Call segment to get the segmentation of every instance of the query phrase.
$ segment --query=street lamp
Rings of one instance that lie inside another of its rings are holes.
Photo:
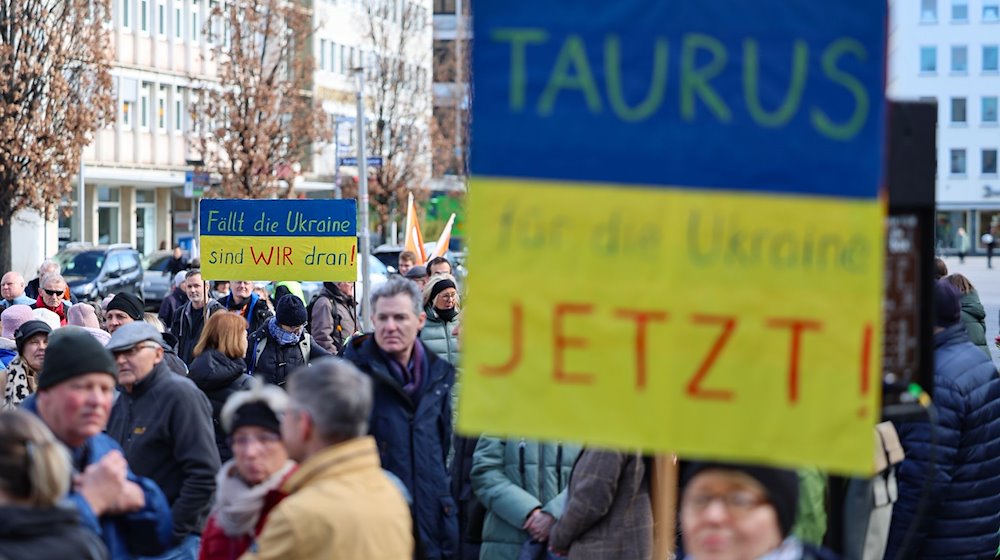
[[[367,169],[367,158],[365,138],[364,77],[364,67],[360,66],[351,69],[357,79],[357,90],[356,94],[357,106],[357,128],[358,143],[357,163],[359,170],[359,190],[360,254],[361,258],[363,295],[370,301],[370,289],[371,285],[369,263],[370,245],[369,232],[369,199]],[[370,306],[362,302],[362,333],[371,328],[371,311]]]

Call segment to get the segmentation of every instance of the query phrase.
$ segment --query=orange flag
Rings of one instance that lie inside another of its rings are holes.
[[[416,255],[416,265],[424,265],[428,259],[425,250],[412,192],[408,198],[408,203],[405,226],[405,233],[404,250],[410,251]]]
[[[438,257],[443,257],[446,252],[447,252],[453,227],[454,222],[456,215],[452,213],[440,236],[432,253],[428,256],[428,260]]]

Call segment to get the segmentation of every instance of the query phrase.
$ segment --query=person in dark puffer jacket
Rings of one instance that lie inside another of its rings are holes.
[[[276,316],[267,320],[263,326],[250,335],[246,359],[247,370],[251,375],[260,376],[265,382],[280,386],[284,385],[288,375],[297,368],[314,360],[331,355],[315,342],[309,333],[305,332],[305,326],[308,321],[308,315],[302,301],[293,294],[287,294],[280,299],[276,307]]]
[[[249,389],[252,377],[246,374],[246,365],[244,360],[247,350],[247,339],[245,333],[245,319],[234,313],[222,311],[215,314],[210,317],[193,352],[195,358],[189,369],[189,377],[207,396],[211,404],[216,443],[222,463],[232,458],[232,451],[227,441],[227,434],[221,424],[220,414],[225,403],[234,392]]]
[[[894,508],[885,558],[897,558],[913,524],[918,522],[904,557],[909,558],[962,560],[994,557],[1000,544],[1000,381],[994,364],[971,342],[960,317],[960,293],[948,280],[939,280],[935,286],[935,311],[933,408],[937,416],[936,445],[932,447],[931,426],[927,421],[901,422],[897,428],[906,456],[898,471],[899,499]],[[926,475],[932,465],[933,473],[926,506],[919,520],[917,514]]]

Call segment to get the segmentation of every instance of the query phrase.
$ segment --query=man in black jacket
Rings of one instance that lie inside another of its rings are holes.
[[[240,314],[247,320],[248,328],[248,333],[253,333],[262,327],[273,314],[266,301],[253,292],[254,285],[252,281],[235,280],[230,282],[230,294],[218,302],[226,309]]]
[[[210,403],[204,393],[189,379],[172,373],[163,362],[164,351],[162,337],[155,327],[144,322],[132,322],[117,329],[106,347],[115,357],[119,370],[119,385],[122,391],[111,412],[107,433],[120,444],[131,467],[136,474],[149,477],[159,485],[171,506],[174,520],[173,533],[175,549],[170,552],[186,558],[196,558],[202,529],[209,512],[215,488],[215,476],[221,466],[215,440]]]
[[[196,269],[188,271],[182,287],[187,295],[188,300],[174,315],[170,325],[170,330],[178,340],[176,351],[179,358],[189,366],[194,360],[193,351],[201,335],[205,322],[205,307],[209,316],[223,307],[216,300],[207,298],[205,287],[201,272]]]

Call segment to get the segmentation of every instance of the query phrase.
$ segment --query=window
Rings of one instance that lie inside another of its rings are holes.
[[[951,72],[964,73],[968,71],[968,55],[966,46],[953,46],[951,49]]]
[[[982,20],[985,22],[995,22],[1000,21],[1000,3],[996,0],[985,0],[983,6],[983,11]]]
[[[175,36],[176,39],[183,39],[183,22],[182,11],[180,7],[176,7],[175,10],[174,20]]]
[[[331,41],[330,43],[329,56],[329,70],[332,72],[339,71],[335,68],[336,64],[336,44]]]
[[[132,125],[132,115],[133,107],[134,103],[130,101],[122,101],[122,122],[123,128],[130,129]]]
[[[983,149],[981,153],[982,158],[981,171],[983,175],[996,175],[998,170],[998,149]]]
[[[967,100],[963,97],[951,98],[951,123],[964,124],[967,122]]]
[[[148,0],[140,0],[140,30],[144,32],[148,32]]]
[[[197,4],[198,3],[194,2],[192,7],[191,18],[191,40],[197,42],[199,39],[200,32],[199,21],[199,15],[196,9]]]
[[[319,55],[319,61],[318,66],[320,70],[326,70],[326,40],[322,39],[320,40]]]
[[[981,110],[982,114],[981,119],[983,123],[987,123],[998,124],[998,96],[988,96],[982,98],[982,103]]]
[[[139,111],[140,109],[139,121],[140,127],[144,129],[148,128],[149,106],[149,96],[147,92],[147,84],[142,84],[143,91],[140,100],[140,104]]]
[[[937,72],[937,51],[936,47],[930,46],[920,47],[920,72],[929,73]],[[438,58],[437,47],[438,49],[437,41],[435,41],[435,57]]]
[[[951,166],[950,169],[951,174],[956,175],[962,175],[966,174],[966,149],[952,149],[950,153]]]
[[[983,47],[982,52],[982,70],[985,72],[997,72],[1000,68],[1000,56],[998,56],[998,45],[988,45]]]
[[[165,22],[166,6],[162,3],[160,3],[157,8],[157,24],[158,34],[162,36],[166,35],[166,20]]]
[[[937,21],[937,0],[921,0],[921,21],[929,23]],[[435,13],[438,13],[437,8],[439,0],[435,0]]]
[[[182,90],[179,88],[175,94],[174,105],[174,132],[182,132],[184,119],[183,98]]]
[[[968,21],[968,16],[969,12],[968,5],[968,0],[952,0],[951,15],[952,21],[959,22],[964,22]]]
[[[434,0],[434,14],[456,14],[456,4],[455,0]],[[936,19],[936,0],[923,0],[923,5],[931,4],[933,5],[934,19]]]
[[[159,130],[166,130],[166,90],[161,87],[157,99],[157,126]]]
[[[122,13],[122,26],[127,29],[131,27],[130,14],[130,8],[131,0],[122,0],[121,4],[122,8],[121,15]]]

